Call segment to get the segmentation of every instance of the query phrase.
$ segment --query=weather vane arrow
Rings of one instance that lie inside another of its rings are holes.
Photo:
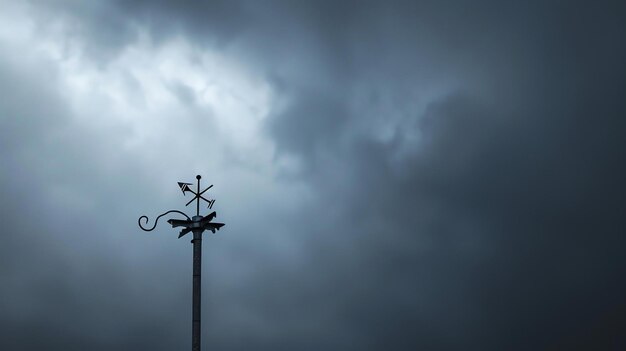
[[[186,191],[191,191],[188,186],[191,185],[192,185],[192,183],[188,183],[178,182],[179,187],[180,187],[182,192],[184,196]]]
[[[200,182],[201,176],[197,174],[197,189],[195,192],[191,187],[192,183],[177,182],[184,196],[188,191],[195,196],[184,206],[189,206],[195,199],[196,203],[196,215],[191,218],[183,212],[178,210],[170,210],[158,216],[152,228],[144,228],[141,222],[144,217],[146,225],[148,221],[148,216],[141,216],[138,220],[139,227],[145,231],[150,231],[154,230],[158,222],[159,218],[171,213],[175,213],[183,215],[186,219],[169,219],[167,222],[174,228],[179,227],[183,227],[179,234],[178,239],[190,232],[193,232],[193,240],[191,240],[193,247],[193,281],[192,316],[192,351],[200,351],[201,321],[200,297],[201,293],[201,250],[202,234],[205,230],[209,230],[214,233],[226,224],[213,222],[217,215],[215,211],[205,216],[200,216],[200,201],[203,200],[208,203],[208,208],[212,208],[215,201],[206,199],[203,195],[207,190],[211,189],[213,184],[200,192]]]

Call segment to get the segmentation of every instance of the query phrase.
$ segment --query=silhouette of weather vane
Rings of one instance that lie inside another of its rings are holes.
[[[177,182],[184,196],[186,192],[190,192],[195,195],[185,206],[187,206],[197,199],[197,215],[199,215],[199,207],[200,199],[205,200],[209,205],[207,207],[211,209],[215,201],[216,200],[208,200],[202,196],[206,191],[213,187],[213,185],[211,185],[205,189],[201,192],[199,191],[200,185],[200,178],[196,178],[198,179],[198,192],[194,192],[189,186],[193,184],[189,183]]]
[[[214,211],[204,217],[200,215],[200,201],[203,200],[208,203],[208,208],[212,209],[215,200],[208,200],[202,195],[214,186],[211,185],[200,192],[200,182],[201,176],[197,174],[197,190],[193,191],[190,187],[192,183],[177,182],[184,196],[187,192],[191,192],[195,196],[184,206],[189,206],[195,199],[196,203],[196,215],[191,218],[181,211],[177,210],[170,210],[158,216],[152,228],[144,228],[142,224],[142,218],[145,218],[145,224],[148,224],[148,217],[144,215],[137,220],[140,228],[145,231],[150,231],[154,230],[160,218],[170,213],[177,213],[186,217],[186,220],[178,219],[170,219],[167,221],[173,228],[180,227],[184,227],[180,232],[178,238],[179,238],[190,232],[193,232],[193,240],[190,241],[193,245],[193,285],[192,308],[192,351],[200,351],[201,319],[200,301],[201,287],[201,248],[202,234],[205,230],[209,230],[214,233],[226,224],[211,221],[216,217],[216,212]]]
[[[212,209],[216,199],[209,200],[203,196],[204,193],[213,187],[213,185],[208,186],[205,190],[200,191],[200,183],[201,175],[196,176],[197,182],[197,191],[193,191],[190,187],[191,183],[177,182],[184,196],[188,192],[192,193],[194,197],[186,203],[186,207],[195,200],[196,202],[196,216],[191,218],[181,211],[175,210],[168,211],[158,216],[152,228],[147,228],[143,227],[141,220],[145,218],[145,225],[148,221],[148,216],[141,216],[138,221],[140,228],[145,231],[150,231],[154,230],[160,218],[170,213],[176,213],[181,214],[187,218],[186,220],[172,219],[166,221],[174,227],[186,227],[180,233],[179,238],[195,229],[209,230],[213,233],[221,228],[225,224],[221,223],[210,222],[216,217],[216,212],[214,211],[206,216],[200,216],[200,201],[203,200],[209,204],[207,208]]]

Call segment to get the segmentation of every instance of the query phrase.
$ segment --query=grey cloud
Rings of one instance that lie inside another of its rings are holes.
[[[103,156],[93,152],[106,141],[95,138],[87,141],[92,135],[72,135],[72,138],[64,138],[72,129],[71,110],[55,90],[57,71],[43,64],[36,66],[27,63],[2,60],[0,68],[3,84],[0,124],[2,132],[2,156],[0,220],[3,224],[0,247],[1,309],[2,349],[24,349],[39,348],[76,350],[88,348],[99,349],[131,347],[141,335],[159,333],[163,328],[163,317],[157,322],[145,320],[147,307],[134,304],[121,296],[129,293],[130,283],[122,272],[127,269],[106,256],[102,257],[98,247],[106,240],[106,224],[98,212],[110,214],[117,221],[125,216],[110,209],[114,199],[100,192],[107,188],[110,194],[120,191],[132,194],[136,192],[116,182],[106,181],[99,163],[88,162],[95,156]],[[95,213],[85,213],[74,206],[66,207],[64,202],[50,203],[50,189],[56,187],[65,187],[100,202]],[[153,292],[150,299],[144,299],[149,306],[164,305]],[[135,284],[136,288],[148,290],[144,282]],[[119,340],[125,340],[125,345],[117,344]],[[115,251],[105,253],[115,257]]]

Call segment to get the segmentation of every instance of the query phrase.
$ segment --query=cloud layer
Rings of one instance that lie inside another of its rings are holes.
[[[228,350],[384,350],[621,349],[626,343],[619,327],[626,322],[624,238],[625,120],[626,48],[623,43],[625,8],[617,3],[588,5],[421,2],[260,3],[255,1],[111,2],[97,5],[58,1],[21,4],[1,2],[0,55],[0,132],[2,244],[0,248],[0,349],[98,350],[165,349],[185,347],[189,342],[191,247],[162,223],[149,235],[136,228],[137,218],[184,205],[175,181],[190,181],[197,173],[215,186],[216,210],[227,227],[204,240],[203,315],[205,348]]]

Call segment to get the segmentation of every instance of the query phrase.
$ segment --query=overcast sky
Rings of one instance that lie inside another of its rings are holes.
[[[163,221],[149,234],[137,227],[138,216],[153,218],[171,208],[193,213],[176,182],[191,182],[201,173],[219,220],[227,226],[203,240],[203,348],[210,350],[461,350],[626,349],[626,254],[626,136],[626,9],[622,2],[356,1],[22,1],[0,0],[0,329],[0,350],[169,350],[189,348],[191,332],[191,244]]]

